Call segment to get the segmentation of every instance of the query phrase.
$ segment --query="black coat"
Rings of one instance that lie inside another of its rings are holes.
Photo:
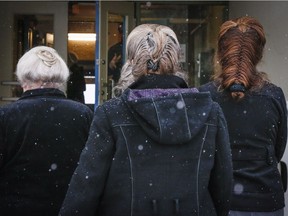
[[[241,211],[274,211],[284,207],[284,194],[283,187],[277,165],[284,153],[287,137],[287,118],[286,101],[282,89],[272,84],[265,84],[261,90],[247,93],[243,100],[239,102],[235,102],[227,91],[218,92],[216,84],[212,82],[198,88],[201,91],[209,91],[215,101],[219,103],[223,110],[228,126],[233,158],[234,180],[234,186],[231,209]]]
[[[0,216],[17,216],[21,215],[34,216],[57,216],[67,190],[70,179],[79,159],[79,156],[84,146],[87,139],[90,125],[93,117],[93,113],[86,105],[70,100],[66,99],[64,94],[60,91],[55,89],[37,89],[24,92],[21,98],[17,101],[5,106],[0,107],[0,152],[1,158],[0,165]]]
[[[84,71],[83,67],[80,66],[75,63],[76,64],[71,65],[69,69],[70,69],[70,75],[69,79],[67,83],[67,98],[77,101],[82,102],[80,103],[85,103],[84,92],[86,89],[86,85],[85,80]]]
[[[141,79],[126,90],[120,98],[113,99],[97,107],[91,127],[90,134],[85,148],[81,155],[79,164],[72,178],[60,215],[71,216],[75,215],[88,216],[128,216],[142,216],[161,215],[166,216],[179,215],[186,216],[190,215],[205,216],[227,215],[228,211],[232,180],[232,167],[231,154],[225,120],[218,104],[213,102],[208,93],[197,93],[195,89],[187,88],[182,79],[172,76],[155,76],[149,75]]]

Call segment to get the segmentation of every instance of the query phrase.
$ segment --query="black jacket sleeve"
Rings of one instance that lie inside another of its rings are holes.
[[[279,128],[277,136],[277,140],[275,148],[276,157],[279,163],[284,153],[286,147],[287,137],[287,110],[285,97],[283,92],[282,89],[279,88],[279,92],[277,97],[276,99],[280,115],[280,119],[278,123],[278,128]]]
[[[64,216],[70,216],[79,215],[92,216],[97,215],[97,209],[101,195],[103,191],[110,166],[114,153],[114,143],[112,138],[111,129],[108,124],[105,112],[103,108],[100,105],[95,112],[93,121],[91,126],[88,140],[85,147],[82,152],[80,158],[79,163],[73,175],[59,215]]]
[[[215,103],[214,109],[218,110],[218,130],[216,139],[215,160],[214,166],[211,173],[211,178],[209,184],[209,190],[211,194],[218,216],[224,216],[228,215],[229,210],[230,206],[230,202],[232,191],[232,187],[233,173],[232,164],[231,147],[230,147],[228,131],[226,121],[223,113],[219,105]]]

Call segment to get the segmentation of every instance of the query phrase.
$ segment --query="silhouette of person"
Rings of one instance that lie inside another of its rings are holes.
[[[83,103],[85,103],[84,94],[85,89],[86,91],[86,85],[84,76],[84,72],[83,67],[79,66],[78,64],[78,60],[77,56],[73,53],[69,53],[68,56],[68,63],[70,72],[70,76],[67,85],[67,98]]]
[[[123,35],[122,37],[123,29],[121,24],[120,26],[119,24],[118,29],[119,35],[118,33],[119,38],[119,42],[118,42],[109,48],[108,53],[108,78],[113,80],[115,84],[117,83],[120,77],[120,74],[123,63],[122,57],[123,53]]]

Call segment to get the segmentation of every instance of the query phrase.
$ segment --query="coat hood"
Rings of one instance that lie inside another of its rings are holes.
[[[150,138],[161,144],[182,144],[189,141],[204,127],[212,107],[212,101],[209,93],[200,93],[194,88],[174,88],[162,89],[158,88],[154,89],[132,89],[128,88],[123,93],[121,97],[124,102],[139,124]]]

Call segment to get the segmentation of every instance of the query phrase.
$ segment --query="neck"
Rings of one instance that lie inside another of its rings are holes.
[[[30,90],[42,88],[55,88],[55,83],[49,82],[45,82],[39,81],[39,82],[27,84],[27,83],[23,85],[22,84],[23,92]]]

